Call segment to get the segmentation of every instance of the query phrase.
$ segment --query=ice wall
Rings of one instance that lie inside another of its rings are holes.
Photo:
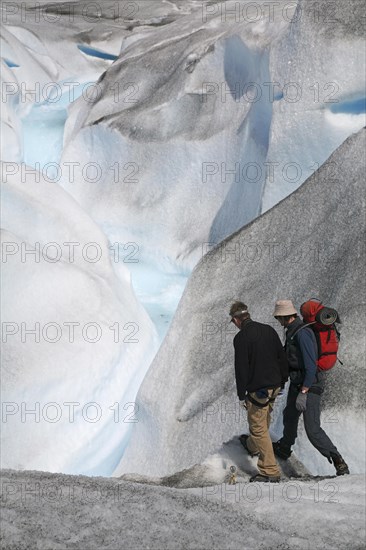
[[[264,212],[299,187],[349,135],[365,126],[366,99],[365,90],[366,58],[363,44],[363,2],[359,0],[347,2],[320,2],[300,0],[286,36],[271,49],[270,69],[273,95],[282,93],[283,98],[274,103],[269,146],[267,157],[268,168],[262,206]]]
[[[0,30],[2,60],[2,95],[1,132],[2,137],[1,150],[2,161],[15,162],[28,162],[24,156],[23,137],[26,130],[21,123],[37,104],[44,117],[38,116],[37,125],[33,120],[34,130],[45,133],[45,120],[50,125],[53,121],[46,117],[47,109],[54,110],[60,109],[62,103],[67,104],[75,100],[81,94],[80,87],[96,81],[103,72],[108,68],[112,61],[83,53],[78,47],[85,44],[110,54],[118,55],[125,35],[129,34],[122,22],[124,13],[120,10],[121,17],[116,17],[116,25],[111,25],[108,17],[98,18],[98,7],[94,9],[83,2],[48,2],[27,3],[18,1],[5,3],[3,7]],[[112,15],[116,3],[104,2],[105,14]],[[47,144],[43,144],[43,149],[47,150]],[[45,156],[45,164],[50,160]],[[41,169],[45,168],[41,162]]]
[[[4,182],[2,186],[2,364],[1,385],[2,407],[1,448],[2,467],[17,469],[33,469],[56,472],[110,475],[118,462],[127,443],[131,427],[136,420],[133,402],[142,379],[157,350],[157,340],[152,322],[136,299],[131,287],[129,272],[110,249],[105,235],[81,208],[62,188],[34,173],[25,175],[19,165],[14,175],[9,175],[9,166],[1,165]]]
[[[271,17],[263,7],[263,15],[254,23],[247,18],[224,14],[221,4],[204,11],[202,3],[192,3],[192,12],[174,21],[138,36],[123,49],[119,58],[97,82],[102,91],[96,103],[92,106],[81,99],[72,106],[66,127],[65,144],[62,162],[78,162],[73,183],[66,178],[61,183],[91,215],[98,223],[108,225],[107,231],[119,234],[121,239],[133,238],[143,247],[148,260],[191,269],[201,257],[205,242],[221,240],[259,214],[264,182],[264,173],[254,181],[246,181],[242,163],[264,164],[268,150],[272,105],[267,95],[256,93],[256,84],[270,81],[269,54],[272,45],[286,30],[291,21],[283,19],[282,12],[285,2],[277,2]],[[83,166],[96,160],[101,168],[100,179],[94,184],[83,177]],[[249,2],[237,2],[242,11]]]
[[[119,58],[98,82],[103,91],[94,106],[80,100],[72,107],[67,124],[63,161],[87,163],[98,157],[102,173],[97,185],[84,179],[81,166],[75,182],[64,181],[63,185],[100,224],[108,220],[109,231],[138,240],[147,256],[191,269],[201,257],[207,243],[218,243],[300,186],[352,132],[357,131],[365,125],[364,106],[356,107],[364,90],[365,57],[361,32],[362,0],[353,0],[347,4],[311,2],[265,4],[245,2],[227,2],[198,6],[180,19],[138,36],[123,49]],[[355,109],[349,110],[349,103],[355,102]],[[141,233],[141,226],[149,228]]]
[[[275,299],[290,298],[298,305],[313,295],[338,309],[343,322],[340,355],[344,365],[337,364],[329,374],[327,390],[323,399],[323,424],[348,462],[353,473],[364,471],[364,402],[363,398],[365,343],[363,327],[365,323],[365,287],[364,280],[365,246],[364,200],[363,196],[365,135],[364,129],[348,139],[302,187],[268,212],[232,236],[207,255],[194,270],[169,332],[138,393],[140,416],[125,454],[115,473],[134,472],[146,475],[166,475],[201,462],[225,441],[242,432],[234,382],[232,341],[235,331],[229,323],[228,311],[232,300],[241,299],[247,303],[255,320],[277,324],[272,316]],[[294,450],[312,473],[332,473],[331,465],[312,448],[302,432]],[[273,435],[281,436],[281,415],[277,412]]]

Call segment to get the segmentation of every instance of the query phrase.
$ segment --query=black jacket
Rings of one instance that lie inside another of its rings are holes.
[[[280,387],[284,385],[288,378],[288,367],[286,355],[279,337],[276,331],[269,325],[259,323],[248,319],[242,323],[240,332],[234,337],[235,359],[235,370],[237,390],[238,396],[240,400],[244,400],[246,393],[253,392],[260,389]]]
[[[287,357],[289,368],[289,373],[292,384],[297,385],[303,385],[310,388],[316,380],[318,351],[316,340],[313,330],[305,325],[298,317],[287,328],[285,350]]]

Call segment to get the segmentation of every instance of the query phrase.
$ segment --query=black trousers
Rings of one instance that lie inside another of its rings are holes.
[[[307,404],[306,409],[303,414],[304,420],[304,425],[307,436],[312,445],[324,456],[328,458],[333,454],[340,456],[339,452],[326,433],[321,427],[320,422],[320,413],[321,395],[309,392],[307,396]],[[290,383],[286,406],[283,413],[284,429],[283,436],[281,439],[281,445],[289,448],[294,444],[297,437],[298,424],[301,413],[296,408],[296,400],[298,393],[297,387]]]

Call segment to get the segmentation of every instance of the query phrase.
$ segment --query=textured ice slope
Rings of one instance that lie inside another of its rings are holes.
[[[273,484],[238,484],[234,486],[219,484],[213,487],[193,489],[176,489],[137,484],[118,480],[33,472],[2,471],[3,491],[2,532],[4,549],[15,550],[21,548],[58,549],[70,547],[76,550],[98,550],[123,548],[145,550],[176,550],[196,548],[218,550],[236,550],[241,547],[247,550],[286,549],[308,550],[316,540],[316,549],[363,550],[365,533],[364,516],[365,476],[345,476],[341,479],[307,483],[299,482]]]
[[[113,230],[123,237],[132,235],[144,249],[146,256],[162,262],[166,259],[185,267],[193,267],[201,255],[203,244],[209,240],[217,241],[228,235],[259,214],[264,180],[264,175],[255,182],[246,180],[239,162],[264,164],[267,154],[272,104],[264,94],[258,101],[251,100],[255,92],[250,84],[270,81],[269,54],[271,45],[290,25],[281,15],[285,2],[276,2],[273,19],[265,16],[254,24],[243,18],[239,23],[235,17],[222,18],[220,8],[207,18],[203,16],[202,3],[197,2],[191,14],[138,37],[123,50],[118,60],[107,70],[98,83],[102,90],[101,96],[93,106],[81,99],[72,106],[66,128],[64,153],[61,162],[80,162],[74,184],[63,180],[65,187],[99,223],[108,222],[109,231]],[[101,178],[94,184],[85,180],[82,173],[83,165],[96,160],[101,165]]]
[[[284,98],[274,104],[267,161],[271,167],[267,172],[266,183],[263,201],[263,211],[268,209],[295,189],[310,176],[349,135],[365,126],[366,99],[365,94],[365,80],[366,68],[363,20],[364,4],[362,0],[329,3],[300,0],[296,13],[285,37],[272,48],[270,66],[274,93],[284,91]]]
[[[131,288],[129,274],[122,264],[113,264],[106,237],[78,204],[57,185],[28,174],[22,183],[20,167],[18,174],[8,178],[2,187],[2,251],[2,321],[3,337],[1,387],[3,400],[1,439],[2,466],[17,469],[31,468],[41,470],[110,475],[120,458],[127,442],[135,411],[132,402],[157,348],[154,328],[145,311],[137,301]],[[118,279],[114,267],[119,271]]]
[[[242,430],[234,383],[232,338],[235,333],[228,322],[228,308],[234,299],[242,299],[249,305],[253,318],[263,322],[275,322],[272,316],[274,301],[281,298],[290,298],[297,304],[314,295],[339,309],[342,320],[342,343],[340,353],[344,366],[337,365],[329,374],[328,387],[323,400],[325,427],[348,461],[353,472],[364,471],[364,441],[360,436],[364,429],[363,401],[365,343],[363,327],[365,323],[364,244],[364,202],[363,195],[365,134],[363,130],[348,139],[314,175],[298,190],[264,215],[231,237],[205,257],[196,268],[189,282],[169,332],[138,393],[140,416],[123,459],[115,473],[134,472],[150,475],[167,475],[201,462],[213,451]],[[295,451],[312,473],[330,473],[333,469],[311,446],[301,433]],[[278,437],[281,433],[281,419],[278,406],[273,433]],[[334,176],[334,162],[337,169]]]
[[[20,162],[25,160],[23,156],[21,121],[36,103],[46,108],[57,108],[62,103],[69,103],[79,96],[82,88],[90,83],[94,83],[133,38],[154,29],[155,25],[166,24],[190,12],[191,4],[187,2],[179,7],[160,1],[127,2],[106,0],[100,3],[85,2],[78,0],[66,2],[62,0],[29,3],[18,1],[4,3],[0,28],[1,53],[4,60],[2,74],[4,103],[2,104],[1,129],[2,134],[1,159],[7,161]],[[17,108],[12,110],[12,118],[9,117],[9,111],[15,102]],[[96,90],[91,88],[89,92],[91,98]],[[6,70],[7,64],[11,64],[11,70]]]
[[[4,549],[13,550],[23,548],[58,549],[70,547],[76,550],[97,550],[115,548],[178,550],[184,548],[261,550],[265,548],[307,550],[315,545],[321,550],[363,550],[365,535],[365,476],[345,476],[341,479],[307,483],[299,482],[273,484],[239,484],[232,486],[225,484],[195,489],[173,489],[169,487],[155,487],[111,479],[32,472],[2,471],[3,491],[2,532]]]
[[[139,36],[122,51],[120,57],[106,72],[98,83],[103,91],[97,102],[92,106],[81,99],[71,109],[67,125],[63,162],[81,162],[75,182],[64,181],[64,186],[99,223],[106,223],[123,238],[127,235],[137,239],[148,255],[192,267],[201,256],[204,243],[220,241],[257,216],[261,208],[267,209],[302,184],[353,131],[357,131],[365,124],[363,115],[335,113],[331,109],[357,97],[363,91],[365,67],[364,50],[360,34],[362,1],[354,0],[349,3],[336,3],[332,12],[321,3],[300,2],[295,14],[296,3],[277,2],[272,5],[273,12],[258,2],[259,20],[245,10],[248,2],[234,3],[241,15],[226,14],[222,4],[211,8],[211,15],[204,18],[200,8],[176,21]],[[82,173],[83,164],[97,160],[101,167],[101,177],[97,183],[86,181]],[[149,229],[141,233],[141,226]]]

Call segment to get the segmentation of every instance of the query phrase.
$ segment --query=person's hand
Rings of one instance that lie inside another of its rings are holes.
[[[240,403],[240,406],[246,410],[247,410],[247,402],[246,400],[242,400],[238,403]]]
[[[307,393],[299,393],[296,400],[296,409],[301,412],[303,412],[306,410],[307,398]]]

